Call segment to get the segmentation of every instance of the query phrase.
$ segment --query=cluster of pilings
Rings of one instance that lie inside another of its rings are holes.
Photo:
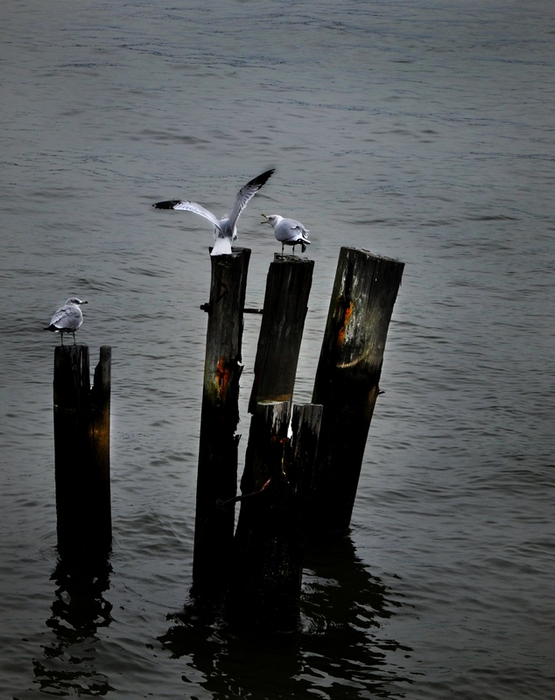
[[[249,406],[251,420],[240,496],[236,494],[238,470],[237,457],[238,402],[245,289],[250,250],[235,249],[232,256],[213,257],[205,367],[197,493],[192,593],[202,596],[226,592],[231,613],[240,611],[241,618],[281,628],[294,628],[298,614],[305,538],[309,531],[340,533],[349,527],[371,418],[378,393],[386,336],[404,264],[349,247],[341,249],[311,405],[292,405],[295,378],[315,263],[305,258],[274,256],[268,275]],[[234,504],[241,503],[236,528]]]
[[[244,469],[238,495],[239,387],[243,367],[241,350],[250,249],[234,248],[232,255],[211,257],[210,301],[202,307],[208,314],[197,483],[192,595],[196,599],[225,599],[231,616],[276,629],[295,629],[298,617],[305,541],[309,532],[343,533],[349,526],[371,419],[378,393],[386,335],[405,264],[353,248],[341,248],[315,381],[312,404],[293,405],[294,384],[315,263],[305,258],[276,255],[268,274],[249,405],[251,417]],[[61,557],[89,558],[108,553],[111,542],[109,458],[110,348],[103,346],[91,389],[87,346],[56,347],[54,380],[55,458],[58,546]],[[236,523],[235,504],[241,504]]]

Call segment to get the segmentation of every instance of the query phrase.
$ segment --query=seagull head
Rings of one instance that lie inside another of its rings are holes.
[[[87,304],[88,302],[89,301],[79,299],[78,297],[71,297],[64,303],[79,306],[83,304]]]
[[[259,223],[264,224],[269,224],[273,226],[274,226],[281,221],[283,217],[282,217],[278,215],[270,215],[268,216],[262,213],[262,217],[265,219]]]

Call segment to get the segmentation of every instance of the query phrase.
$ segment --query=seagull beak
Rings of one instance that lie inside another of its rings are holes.
[[[259,223],[262,224],[268,223],[268,216],[264,214],[261,214],[262,217],[264,217],[264,220]]]

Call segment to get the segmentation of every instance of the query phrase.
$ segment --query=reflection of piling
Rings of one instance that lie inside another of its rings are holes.
[[[99,629],[108,627],[112,620],[112,606],[105,596],[110,584],[111,567],[107,559],[87,559],[77,561],[60,559],[51,577],[56,587],[50,616],[45,622],[53,637],[42,644],[43,656],[34,660],[34,682],[45,696],[72,697],[106,697],[112,689],[101,660],[103,644]],[[86,655],[84,663],[84,648]]]
[[[61,557],[74,557],[106,554],[111,544],[110,465],[110,412],[111,348],[106,346],[100,347],[100,360],[95,371],[93,388],[90,387],[89,352],[87,345],[56,346],[54,369],[54,421],[56,497],[58,548]]]
[[[252,418],[245,472],[242,481],[241,508],[235,541],[235,577],[230,599],[234,617],[240,620],[282,630],[295,628],[298,620],[303,557],[306,509],[312,478],[315,454],[321,415],[321,406],[295,406],[292,427],[293,433],[291,443],[288,436],[290,402],[259,402]]]
[[[404,267],[403,263],[374,255],[354,248],[342,248],[340,254],[324,337],[314,386],[313,401],[324,406],[321,432],[316,467],[312,525],[316,531],[342,532],[349,526],[369,428],[378,392],[387,332]]]
[[[225,587],[233,538],[234,510],[232,506],[218,507],[217,503],[231,500],[236,496],[238,436],[236,430],[239,419],[238,406],[239,382],[242,370],[241,355],[243,315],[250,250],[234,248],[232,255],[211,257],[212,273],[208,317],[200,436],[193,571],[193,592],[200,593]]]

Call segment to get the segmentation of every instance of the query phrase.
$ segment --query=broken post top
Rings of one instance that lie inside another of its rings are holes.
[[[404,267],[404,263],[399,260],[398,259],[376,254],[368,250],[351,246],[342,246],[340,250],[340,260],[342,255],[347,255],[351,254],[359,256],[364,256],[368,259],[371,259],[377,261],[382,261],[394,263],[401,265]]]
[[[98,397],[110,394],[111,369],[111,346],[101,346],[99,362],[95,368],[93,385],[91,388],[89,349],[88,345],[72,345],[64,346],[60,345],[55,348],[54,359],[54,405],[65,407],[74,407],[88,405],[91,396]]]

